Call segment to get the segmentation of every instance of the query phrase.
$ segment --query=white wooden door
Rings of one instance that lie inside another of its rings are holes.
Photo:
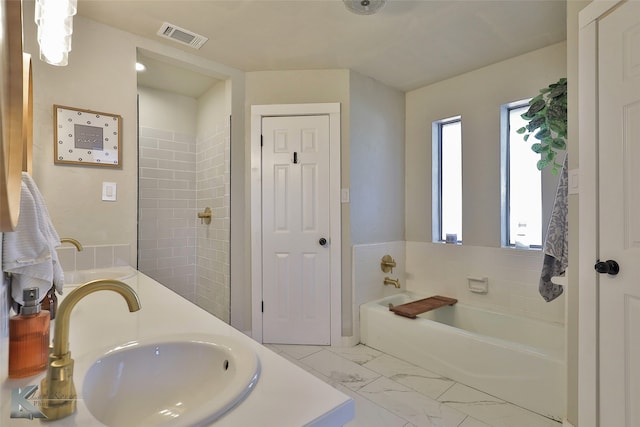
[[[616,275],[603,273],[599,275],[599,386],[600,414],[599,425],[603,427],[640,427],[640,2],[632,1],[623,4],[600,20],[598,32],[599,113],[599,236],[601,261],[614,260],[619,264],[620,272]]]
[[[329,116],[266,117],[262,118],[262,164],[263,302],[263,343],[310,344],[330,344],[330,286],[329,197]]]

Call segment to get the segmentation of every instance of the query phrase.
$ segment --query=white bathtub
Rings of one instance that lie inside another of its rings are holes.
[[[396,315],[388,309],[389,304],[397,305],[420,299],[426,296],[406,292],[360,305],[361,339],[362,343],[431,371],[556,420],[561,420],[565,410],[564,325],[511,315],[494,312],[458,303],[422,314],[415,320]]]

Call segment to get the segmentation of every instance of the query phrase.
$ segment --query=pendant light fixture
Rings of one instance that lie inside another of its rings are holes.
[[[71,49],[71,38],[73,31],[73,17],[77,12],[77,0],[36,0],[35,5],[35,14],[34,19],[38,27],[37,32],[37,38],[40,49],[40,59],[50,64],[58,66],[66,66],[68,63],[68,54]]]

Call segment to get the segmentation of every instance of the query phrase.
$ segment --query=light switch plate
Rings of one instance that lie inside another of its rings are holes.
[[[102,189],[102,200],[105,201],[116,201],[117,197],[117,184],[114,182],[103,182]]]
[[[344,203],[349,203],[350,201],[350,193],[349,188],[342,188],[341,191],[341,202]]]
[[[568,194],[579,194],[579,169],[572,169],[568,171]]]

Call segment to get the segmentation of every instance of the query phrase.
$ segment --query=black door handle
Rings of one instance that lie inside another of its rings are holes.
[[[321,246],[326,246],[327,242],[327,239],[325,238],[320,238],[318,242]]]
[[[594,267],[597,272],[602,274],[617,275],[620,270],[619,264],[614,260],[608,260],[606,261],[598,261]]]

